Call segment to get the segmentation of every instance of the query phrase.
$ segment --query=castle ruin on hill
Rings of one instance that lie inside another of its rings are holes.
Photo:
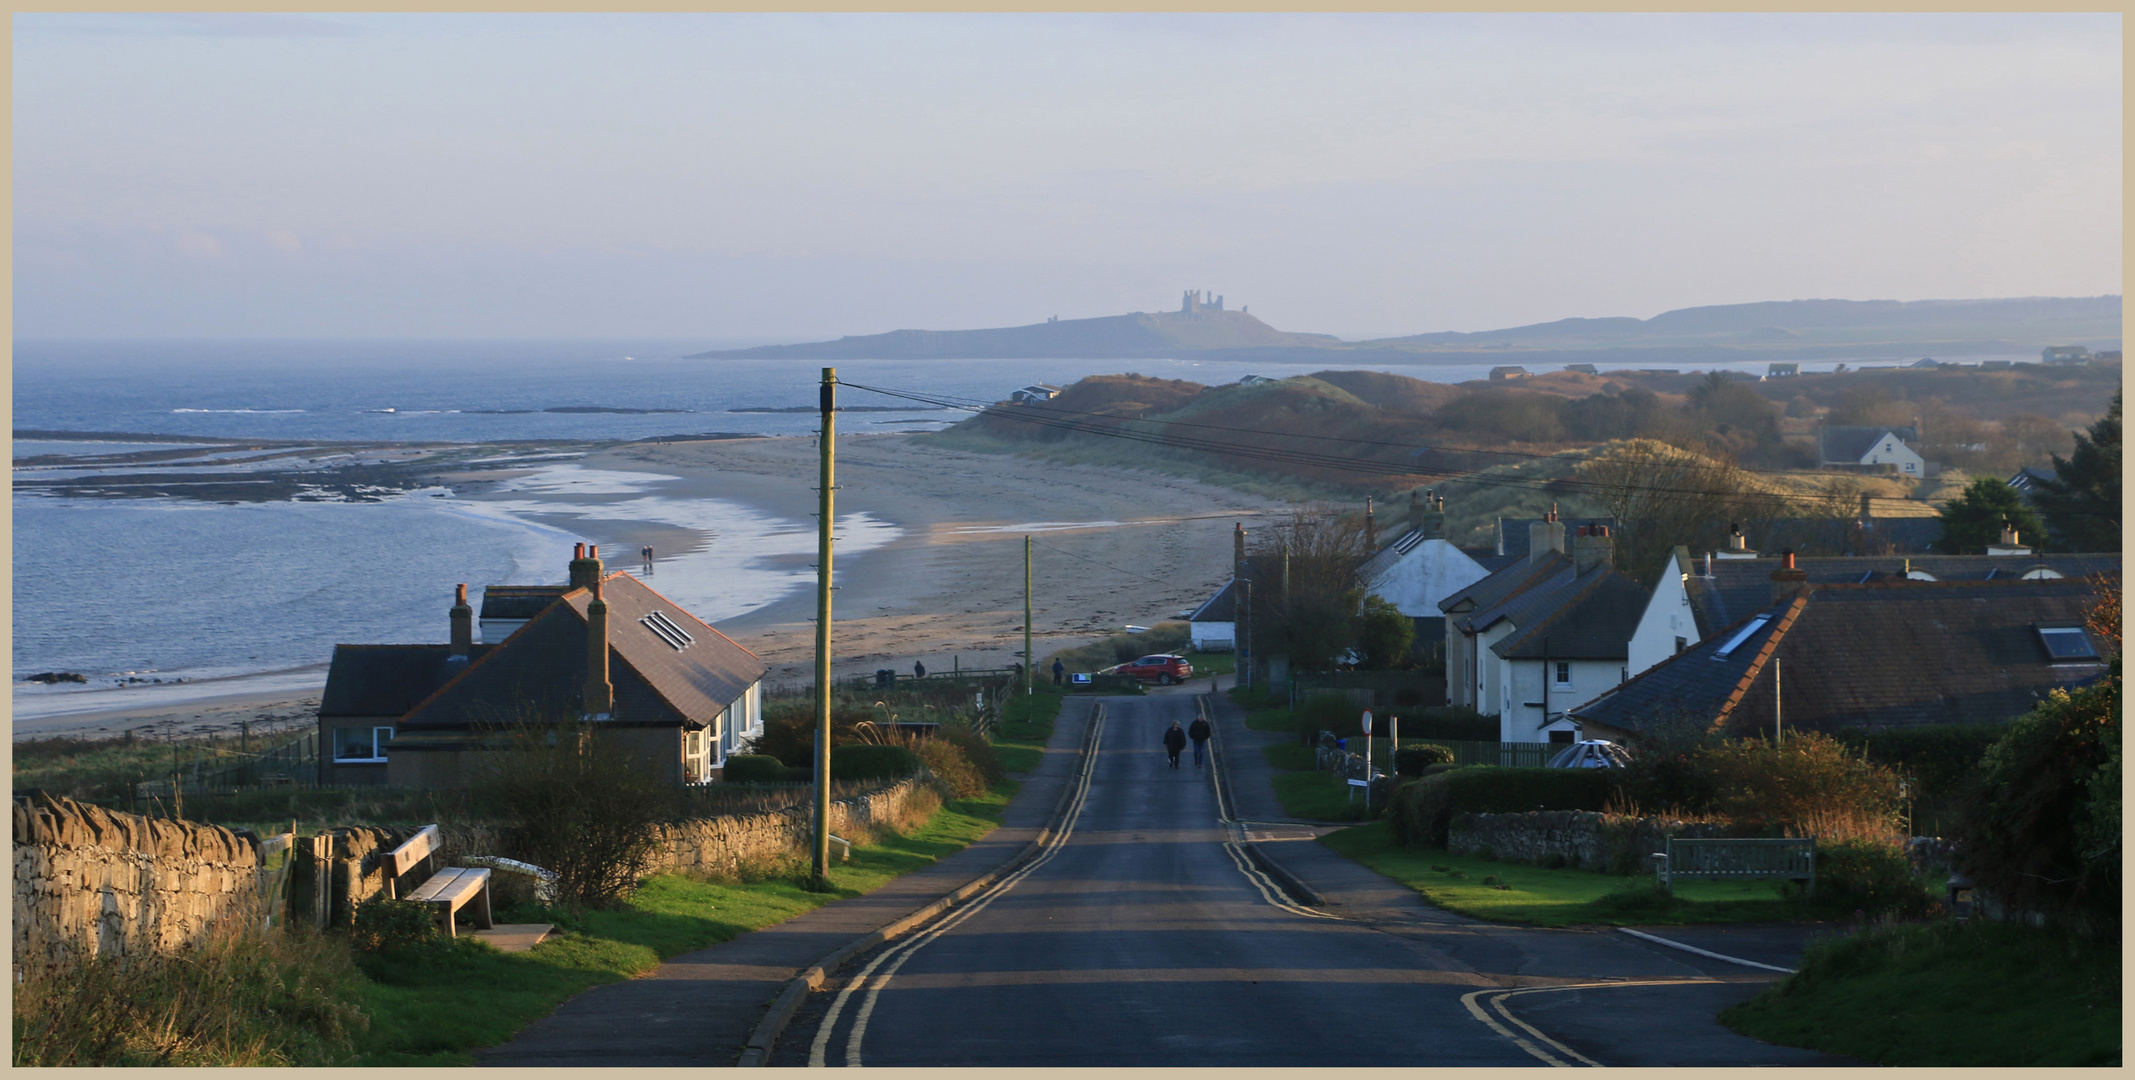
[[[1224,298],[1218,294],[1212,301],[1203,301],[1204,292],[1200,290],[1184,291],[1180,313],[1185,314],[1196,314],[1206,311],[1220,312],[1224,310]]]

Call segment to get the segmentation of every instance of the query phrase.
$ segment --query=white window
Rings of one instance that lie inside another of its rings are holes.
[[[703,783],[709,778],[709,762],[710,728],[683,731],[683,779],[685,783]]]
[[[1915,465],[1908,461],[1904,466],[1904,470],[1909,473],[1915,471]]]
[[[386,760],[385,745],[393,738],[394,728],[389,726],[379,727],[337,727],[333,729],[333,755],[336,762],[381,762]]]
[[[1560,686],[1569,686],[1571,682],[1571,670],[1568,662],[1555,662],[1554,682]]]

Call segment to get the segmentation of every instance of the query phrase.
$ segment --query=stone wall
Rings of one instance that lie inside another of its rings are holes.
[[[806,852],[813,818],[812,805],[764,813],[694,819],[662,825],[653,860],[654,871],[731,875],[746,865],[755,865]],[[848,838],[855,832],[898,819],[912,808],[915,800],[934,798],[933,789],[921,778],[912,778],[830,804],[830,832]]]
[[[259,852],[251,837],[214,826],[136,816],[58,798],[17,798],[13,804],[14,877],[13,948],[18,979],[68,962],[137,951],[174,951],[196,943],[232,921],[259,917]]]
[[[1713,823],[1694,823],[1663,817],[1632,817],[1588,811],[1539,811],[1535,812],[1487,814],[1469,813],[1454,815],[1449,824],[1447,849],[1458,854],[1486,854],[1504,861],[1539,865],[1559,858],[1569,867],[1622,873],[1650,873],[1653,869],[1651,854],[1664,849],[1665,837],[1703,838],[1724,836],[1724,826]]]

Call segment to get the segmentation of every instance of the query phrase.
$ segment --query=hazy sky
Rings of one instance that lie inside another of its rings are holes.
[[[193,16],[146,14],[14,16],[15,331],[18,335],[619,336],[809,339],[903,328],[976,328],[1176,307],[1182,288],[1209,288],[1281,328],[1353,336],[1484,329],[1571,316],[1650,315],[1681,306],[1814,297],[1907,299],[2120,293],[2123,280],[2120,16],[1050,15]]]

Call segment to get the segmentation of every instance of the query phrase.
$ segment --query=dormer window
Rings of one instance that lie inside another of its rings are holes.
[[[2052,662],[2057,663],[2082,663],[2099,661],[2099,655],[2085,631],[2079,627],[2037,627],[2036,631]]]

